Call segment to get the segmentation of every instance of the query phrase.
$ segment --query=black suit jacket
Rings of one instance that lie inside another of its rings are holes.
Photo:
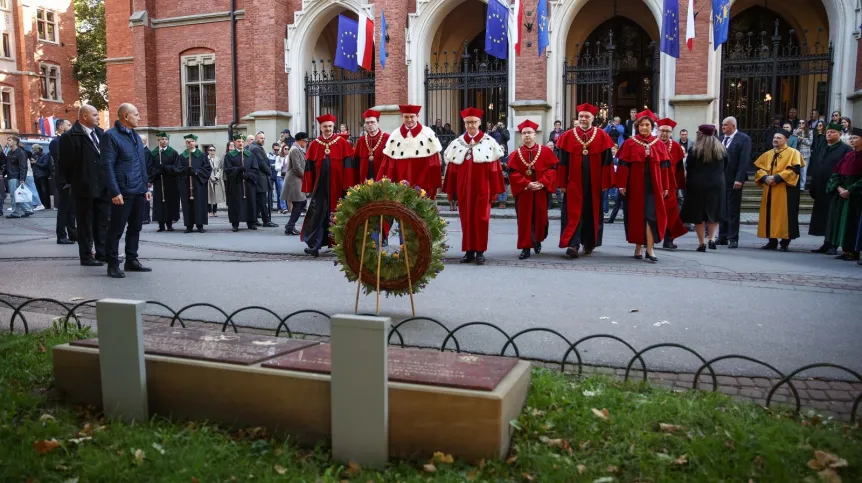
[[[737,130],[730,144],[727,149],[728,153],[727,162],[725,166],[725,183],[727,189],[732,189],[735,181],[744,183],[748,178],[748,172],[752,167],[751,155],[752,149],[752,145],[750,137],[744,133]],[[722,145],[726,136],[722,135],[721,139]]]
[[[58,165],[64,178],[72,187],[73,196],[77,198],[91,198],[108,197],[108,190],[100,169],[100,153],[80,123],[77,120],[70,130],[60,137],[58,153]],[[104,132],[101,128],[95,127],[96,136],[101,139]]]

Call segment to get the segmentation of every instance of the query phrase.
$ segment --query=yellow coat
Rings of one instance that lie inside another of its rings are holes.
[[[757,169],[755,176],[755,183],[763,189],[758,227],[758,238],[794,239],[799,237],[798,217],[799,201],[799,192],[798,185],[801,168],[806,165],[800,152],[793,148],[787,147],[780,151],[771,150],[761,155],[754,164]],[[774,176],[777,183],[773,185],[765,184],[765,178],[769,176]]]

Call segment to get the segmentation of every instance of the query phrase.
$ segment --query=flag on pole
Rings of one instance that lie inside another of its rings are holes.
[[[539,0],[537,8],[537,15],[538,23],[537,27],[538,31],[538,53],[541,57],[549,44],[549,30],[548,32],[549,22],[547,0]]]
[[[695,37],[695,21],[694,4],[694,0],[689,0],[688,5],[687,17],[686,34],[686,42],[688,50],[692,52],[693,46],[693,41]]]
[[[372,67],[374,24],[373,20],[367,16],[364,10],[360,8],[358,16],[357,55],[357,62],[359,66],[368,71],[372,70],[373,66]]]
[[[385,18],[385,14],[383,10],[381,10],[380,33],[380,47],[379,56],[381,65],[385,70],[386,59],[388,55],[386,51],[386,34],[387,26]]]
[[[680,54],[679,47],[679,7],[678,0],[664,0],[663,11],[664,12],[661,33],[660,51],[674,58],[679,58]]]
[[[521,56],[521,48],[523,36],[523,18],[524,12],[522,0],[515,0],[515,9],[513,18],[515,25],[512,33],[515,39],[515,52],[517,56]]]
[[[334,65],[353,72],[358,71],[357,54],[359,27],[357,22],[343,15],[339,15],[338,20],[338,32],[335,61]]]
[[[486,26],[485,51],[486,53],[499,59],[507,59],[508,51],[509,8],[499,0],[489,0],[487,11]]]
[[[713,36],[714,50],[716,50],[724,43],[728,40],[728,32],[731,4],[731,0],[713,0],[712,4],[713,26]]]

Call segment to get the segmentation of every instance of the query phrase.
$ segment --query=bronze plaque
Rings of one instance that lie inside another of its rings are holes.
[[[390,381],[484,391],[493,391],[499,383],[512,369],[517,363],[519,359],[512,358],[442,352],[435,350],[388,347],[388,368]],[[301,349],[265,362],[262,367],[327,374],[331,371],[330,344],[320,344],[315,346]]]
[[[189,328],[158,326],[143,326],[144,352],[148,354],[243,365],[250,365],[317,344],[317,342],[292,339]],[[98,338],[73,341],[70,345],[98,348]]]

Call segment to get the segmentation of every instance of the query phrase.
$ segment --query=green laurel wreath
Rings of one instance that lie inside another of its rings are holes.
[[[402,296],[419,292],[444,269],[443,260],[446,250],[446,222],[439,216],[435,201],[427,197],[425,191],[418,187],[411,187],[406,181],[396,182],[385,178],[376,182],[370,180],[351,187],[340,201],[330,221],[331,232],[335,242],[334,249],[338,259],[335,263],[341,265],[341,270],[350,282],[359,281],[357,261],[361,259],[363,269],[362,286],[366,295],[376,292],[376,274],[380,255],[380,269],[381,291],[387,295]],[[392,208],[395,201],[399,211],[408,210],[416,217],[411,216],[413,222],[405,218],[395,221],[394,216],[384,216],[384,225],[391,226],[398,221],[398,229],[391,229],[390,238],[397,245],[400,235],[404,235],[404,244],[390,252],[378,246],[376,240],[380,231],[380,215],[368,216],[369,211],[386,211],[384,204]],[[368,232],[363,256],[363,231],[367,219]],[[412,274],[408,283],[405,251],[410,264]],[[423,223],[427,229],[413,230],[412,223]],[[351,223],[351,219],[358,211],[363,218]],[[428,267],[418,274],[420,260]],[[353,225],[352,233],[348,233],[348,225]],[[350,258],[345,250],[352,250]]]

